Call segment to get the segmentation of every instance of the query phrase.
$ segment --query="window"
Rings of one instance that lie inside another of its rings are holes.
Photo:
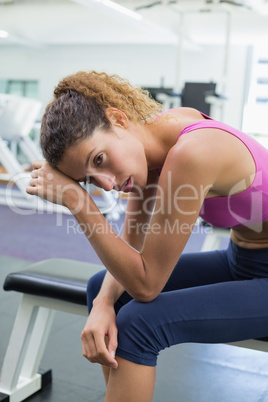
[[[245,106],[243,120],[243,131],[254,136],[261,143],[268,148],[268,51],[266,46],[266,49],[260,48],[255,48],[253,52],[251,63],[252,63],[251,73],[249,75],[249,81],[250,83],[247,102]]]
[[[31,98],[38,99],[38,81],[32,80],[6,80],[0,79],[0,93],[17,95]]]

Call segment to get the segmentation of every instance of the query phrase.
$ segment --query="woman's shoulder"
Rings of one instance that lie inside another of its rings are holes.
[[[248,179],[254,172],[255,167],[253,158],[245,146],[233,136],[221,130],[215,129],[199,129],[191,132],[181,137],[177,143],[173,146],[167,156],[165,164],[168,170],[179,172],[185,179],[194,176],[201,178],[205,176],[209,178],[214,187],[215,192],[219,195],[224,196],[234,186],[242,180]]]
[[[170,109],[163,112],[158,118],[154,120],[154,124],[150,127],[154,133],[154,135],[158,135],[165,142],[169,143],[170,145],[175,144],[180,136],[182,131],[188,126],[198,121],[203,120],[203,116],[196,110],[191,108],[175,107],[177,108]]]
[[[188,107],[176,107],[169,109],[162,112],[161,115],[161,116],[166,117],[177,117],[178,119],[193,120],[202,120],[203,118],[202,114],[196,109]]]
[[[170,164],[176,169],[177,167],[191,169],[195,166],[200,169],[203,168],[215,169],[223,173],[228,167],[236,165],[238,161],[238,155],[241,155],[240,163],[244,164],[249,162],[248,158],[244,159],[245,148],[234,137],[223,131],[216,128],[202,129],[197,129],[179,137],[176,142],[169,152],[167,156],[166,162],[170,161]]]

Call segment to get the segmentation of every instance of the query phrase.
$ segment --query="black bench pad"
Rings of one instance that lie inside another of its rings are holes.
[[[10,273],[6,278],[3,286],[4,290],[9,291],[11,290],[27,294],[52,298],[70,302],[81,305],[86,305],[86,289],[89,278],[96,273],[105,268],[101,265],[100,265],[66,259],[50,259],[31,264],[29,267],[21,271]]]

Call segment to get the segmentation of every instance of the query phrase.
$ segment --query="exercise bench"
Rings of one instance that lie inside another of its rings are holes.
[[[39,390],[52,381],[52,371],[40,372],[39,365],[44,352],[56,310],[80,315],[87,316],[86,287],[89,278],[103,268],[103,266],[94,264],[64,259],[50,259],[30,264],[29,268],[7,275],[4,284],[4,290],[9,291],[13,290],[22,293],[23,295],[16,317],[2,367],[0,381],[0,402],[21,402]]]

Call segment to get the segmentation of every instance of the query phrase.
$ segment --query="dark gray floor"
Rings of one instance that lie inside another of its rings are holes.
[[[159,359],[154,402],[268,402],[268,356],[260,352],[224,345],[213,345],[185,344],[163,351]],[[81,355],[80,334],[85,322],[85,318],[64,313],[57,312],[52,329],[41,365],[43,369],[53,369],[53,380],[52,385],[28,399],[29,402],[49,401],[54,402],[72,401],[81,402],[99,402],[104,400],[105,389],[99,366],[88,363]],[[0,365],[3,360],[16,312],[20,299],[20,295],[13,292],[4,292],[1,285],[0,292]],[[6,275],[10,272],[22,269],[30,262],[2,255],[0,259],[0,283],[2,284]]]

